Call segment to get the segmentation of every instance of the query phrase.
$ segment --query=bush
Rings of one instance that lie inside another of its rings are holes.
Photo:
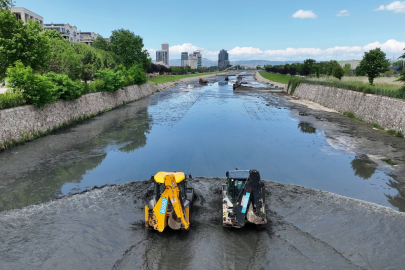
[[[295,90],[300,84],[303,80],[302,78],[298,77],[294,77],[292,78],[291,78],[288,84],[288,86],[287,90],[288,90],[290,86],[291,87],[290,94],[293,94]]]
[[[333,76],[338,79],[341,80],[341,79],[344,75],[344,70],[339,64],[335,66],[332,71]]]
[[[24,99],[27,103],[36,105],[41,107],[56,100],[57,96],[55,89],[55,85],[52,81],[45,77],[34,73],[31,67],[26,67],[19,61],[15,62],[15,67],[11,67],[7,69],[8,87],[12,88],[14,93],[21,91]]]
[[[115,91],[121,88],[122,89],[125,85],[125,78],[123,75],[122,71],[118,70],[120,71],[114,72],[113,70],[107,69],[103,69],[95,73],[95,77],[96,89],[99,91]],[[100,80],[104,82],[102,84]]]
[[[55,84],[56,88],[57,95],[60,99],[67,100],[72,100],[81,97],[81,96],[83,92],[83,87],[81,82],[79,81],[74,81],[70,79],[67,75],[63,74],[58,74],[51,72],[48,73],[44,75],[44,76],[50,80]]]
[[[123,65],[120,65],[117,72],[121,72],[121,76],[123,76],[124,82],[124,86],[127,86],[136,84],[140,85],[146,82],[146,75],[144,71],[138,66],[134,66],[127,70]]]

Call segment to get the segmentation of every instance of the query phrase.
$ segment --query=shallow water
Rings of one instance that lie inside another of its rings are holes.
[[[228,169],[259,169],[262,178],[285,183],[291,183],[333,192],[342,195],[364,200],[404,211],[404,194],[398,191],[401,185],[389,171],[380,167],[365,155],[357,155],[339,148],[326,132],[318,130],[310,124],[294,116],[285,104],[284,98],[259,88],[264,86],[254,81],[252,77],[243,78],[256,89],[232,91],[232,86],[215,83],[202,87],[196,83],[180,85],[139,101],[132,103],[51,135],[12,149],[0,154],[0,210],[8,210],[39,203],[68,194],[76,193],[92,187],[148,179],[150,175],[162,170],[170,171],[174,170],[189,172],[194,176],[222,177]]]

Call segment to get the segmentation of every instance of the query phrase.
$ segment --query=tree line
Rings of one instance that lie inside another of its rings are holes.
[[[354,73],[354,75],[350,64],[346,64],[343,68],[338,62],[334,60],[317,63],[314,59],[307,59],[302,63],[297,63],[273,66],[269,65],[264,67],[267,72],[279,73],[281,74],[294,76],[298,75],[303,76],[308,76],[315,75],[318,79],[320,75],[333,76],[340,80],[344,76],[349,76],[353,75],[360,76],[367,76],[370,84],[373,85],[374,79],[384,73],[389,71],[390,61],[386,58],[386,54],[379,47],[368,52],[365,52],[363,58],[360,63],[356,68]],[[400,76],[398,80],[405,82],[405,70],[403,70],[403,61],[398,61],[392,64],[398,65],[397,71],[401,72]],[[405,59],[405,53],[398,58],[401,59]]]

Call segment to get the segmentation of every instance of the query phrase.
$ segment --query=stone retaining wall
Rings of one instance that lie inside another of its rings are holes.
[[[114,92],[101,92],[84,95],[78,99],[70,101],[58,101],[41,108],[31,105],[22,106],[3,110],[0,110],[0,146],[12,141],[20,141],[27,137],[31,136],[39,131],[44,132],[54,129],[61,125],[66,124],[81,117],[88,117],[117,107],[126,103],[138,100],[148,96],[158,91],[175,86],[179,82],[171,82],[163,84],[155,85],[144,84],[139,86],[137,85],[125,87],[124,90],[118,90]]]
[[[345,89],[341,89],[327,86],[301,83],[296,89],[292,95],[315,102],[332,109],[342,112],[352,112],[357,117],[367,122],[376,123],[386,129],[390,129],[398,131],[405,132],[405,100],[370,94],[366,94]]]

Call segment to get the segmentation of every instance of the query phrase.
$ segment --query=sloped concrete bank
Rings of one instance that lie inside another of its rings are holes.
[[[342,112],[352,112],[356,117],[368,122],[377,124],[386,129],[390,129],[398,131],[405,132],[405,101],[400,99],[393,98],[371,94],[366,94],[345,89],[341,89],[332,87],[302,83],[296,89],[293,94],[295,96],[304,99],[312,101],[332,109]]]
[[[275,87],[280,89],[284,91],[285,93],[287,90],[287,84],[283,84],[283,83],[276,82],[266,79],[260,75],[260,73],[256,71],[254,76],[257,81],[261,83],[272,85],[276,86]]]

